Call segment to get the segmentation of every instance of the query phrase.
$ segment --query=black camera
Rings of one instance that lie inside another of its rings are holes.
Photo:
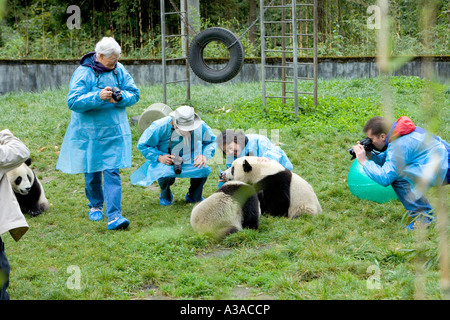
[[[112,87],[112,95],[111,95],[114,100],[117,101],[117,102],[122,100],[122,95],[121,90],[117,87]]]
[[[177,175],[181,174],[182,170],[183,158],[180,156],[174,155],[174,157],[172,159],[175,174],[177,174]]]
[[[360,141],[360,144],[363,145],[366,152],[370,152],[374,150],[374,144],[373,146],[372,141],[370,138],[366,137]],[[354,150],[351,148],[347,150],[350,154],[352,156],[351,160],[355,159],[356,157]]]

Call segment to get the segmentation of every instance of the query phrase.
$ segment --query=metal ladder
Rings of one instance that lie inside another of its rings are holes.
[[[313,95],[314,99],[314,105],[317,106],[317,72],[318,68],[317,53],[317,0],[302,1],[306,3],[298,3],[302,0],[273,0],[267,5],[265,4],[269,1],[260,0],[261,53],[262,93],[262,98],[265,111],[268,98],[281,98],[285,106],[287,99],[294,99],[295,116],[298,116],[299,106],[299,95]],[[282,57],[281,65],[266,65],[267,53],[281,53]],[[281,83],[281,95],[277,96],[268,96],[266,83]],[[298,86],[299,80],[306,81],[313,81],[313,92],[300,92]],[[312,76],[304,75],[299,77],[299,65],[312,66]],[[266,40],[281,40],[281,49],[267,49]],[[276,70],[281,68],[281,80],[277,79],[269,79],[268,74],[268,70]],[[281,20],[271,21],[266,19],[267,13],[276,13],[280,14],[281,9]],[[298,58],[308,52],[312,52],[312,56],[307,57],[308,62],[299,62]],[[281,30],[281,35],[271,34],[267,35],[266,32],[273,33],[273,28],[278,26],[278,30]],[[289,54],[292,59],[292,63],[288,64],[287,57]],[[292,86],[289,91],[288,85]],[[290,32],[287,30],[290,25]],[[299,18],[300,14],[304,18]],[[304,31],[299,32],[299,28]]]
[[[168,84],[173,84],[185,82],[186,84],[186,103],[171,104],[173,105],[171,106],[189,104],[191,99],[190,90],[190,70],[188,58],[189,44],[189,32],[188,9],[187,0],[183,0],[185,11],[180,11],[172,0],[170,2],[175,11],[170,12],[166,12],[165,0],[160,0],[161,21],[162,53],[162,73],[163,95],[163,103],[167,105],[167,90]],[[171,58],[166,58],[166,45],[167,47],[166,39],[175,38],[177,37],[184,38],[185,42],[185,49],[184,51],[185,55],[181,57]],[[178,60],[185,60],[186,72],[186,78],[184,79],[169,81],[167,79],[167,62],[175,61]],[[179,15],[180,19],[183,21],[184,33],[178,34],[166,35],[166,16],[170,15]]]

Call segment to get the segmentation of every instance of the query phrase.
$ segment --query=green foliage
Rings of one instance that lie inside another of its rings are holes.
[[[77,58],[94,48],[95,43],[103,36],[114,36],[122,47],[122,58],[161,58],[161,38],[159,1],[144,2],[127,0],[121,1],[111,1],[105,6],[102,2],[86,1],[78,3],[81,13],[81,29],[68,30],[66,22],[70,15],[66,11],[69,3],[58,0],[45,1],[39,0],[22,1],[11,0],[5,8],[4,18],[0,26],[0,58]],[[319,2],[319,33],[318,52],[320,56],[365,56],[376,55],[377,30],[367,28],[367,8],[370,4],[354,1],[338,1],[324,0]],[[446,10],[446,0],[436,0],[436,23],[432,29],[433,41],[430,51],[425,49],[423,42],[422,6],[418,6],[414,0],[390,2],[392,55],[419,55],[424,54],[449,55],[450,40]],[[200,2],[201,25],[197,31],[210,27],[225,27],[241,38],[247,58],[260,56],[259,22],[255,27],[255,41],[250,41],[249,34],[245,33],[250,25],[249,10],[250,0],[241,1],[235,0],[209,0]],[[180,18],[176,15],[169,15],[166,22],[168,34],[180,34]],[[168,44],[168,57],[180,57],[182,51],[180,41],[172,39]],[[266,20],[281,21],[281,10],[267,10]],[[266,41],[267,49],[281,49],[281,39],[271,38]],[[228,50],[215,48],[207,54],[211,57],[226,57]],[[299,47],[312,47],[312,37],[299,36]],[[281,28],[278,24],[267,28],[266,34],[272,36],[281,34]],[[312,32],[312,23],[299,24],[299,33]],[[311,13],[306,10],[297,12],[301,18],[311,18]],[[170,3],[166,2],[167,10],[174,11]],[[256,15],[259,16],[259,1],[257,1]],[[268,53],[269,56],[279,56],[279,53]],[[311,53],[300,52],[304,56],[311,56]]]

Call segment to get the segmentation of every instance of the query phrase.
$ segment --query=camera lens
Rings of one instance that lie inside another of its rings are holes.
[[[175,174],[179,175],[180,173],[181,175],[182,169],[183,159],[179,156],[175,156],[173,159],[173,163]]]
[[[177,164],[179,165],[174,165],[174,170],[175,174],[179,175],[179,173],[180,175],[182,171],[181,168],[181,164]]]
[[[112,90],[112,98],[116,101],[121,101],[122,99],[122,94],[119,88],[115,87],[113,87]]]

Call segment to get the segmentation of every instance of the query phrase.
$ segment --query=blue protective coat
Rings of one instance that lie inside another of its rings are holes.
[[[185,146],[183,139],[177,132],[172,130],[172,117],[168,116],[155,121],[144,131],[137,144],[137,148],[147,160],[144,164],[133,173],[130,178],[133,185],[148,186],[158,179],[164,177],[195,178],[208,177],[212,169],[207,165],[201,168],[193,166],[194,158],[198,155],[204,155],[208,159],[213,158],[215,151],[215,140],[216,138],[211,129],[206,123],[202,121],[202,125],[193,131],[191,135],[191,146]],[[182,173],[178,175],[175,174],[173,165],[168,165],[158,162],[158,156],[169,154],[169,142],[172,134],[172,154],[177,154],[183,157]]]
[[[371,161],[365,161],[363,168],[365,173],[374,181],[384,186],[388,186],[398,179],[405,178],[411,185],[411,190],[417,199],[421,197],[429,187],[440,185],[447,179],[449,146],[447,142],[436,136],[431,135],[421,128],[413,126],[407,134],[402,135],[389,143],[386,151],[379,154],[373,154]],[[427,180],[426,188],[420,188],[417,181],[424,178]],[[395,122],[393,128],[402,126],[402,122]],[[401,121],[408,117],[398,119]]]
[[[96,72],[88,65],[94,58],[88,55],[82,58],[81,65],[75,71],[70,81],[67,101],[71,114],[71,120],[65,134],[56,168],[64,172],[73,174],[80,173],[89,173],[126,167],[131,167],[131,148],[132,144],[131,131],[129,126],[126,108],[136,103],[140,98],[140,93],[131,76],[120,62],[116,64],[115,71],[105,72]],[[115,86],[121,89],[123,100],[112,104],[99,98],[99,92],[106,86],[111,87]]]
[[[280,147],[273,144],[267,137],[263,135],[253,134],[245,134],[248,140],[246,145],[238,157],[239,158],[244,156],[251,155],[259,157],[264,157],[278,162],[282,165],[288,170],[292,170],[293,166],[286,154]],[[228,169],[231,165],[234,160],[234,156],[227,156],[227,161],[226,165]]]

